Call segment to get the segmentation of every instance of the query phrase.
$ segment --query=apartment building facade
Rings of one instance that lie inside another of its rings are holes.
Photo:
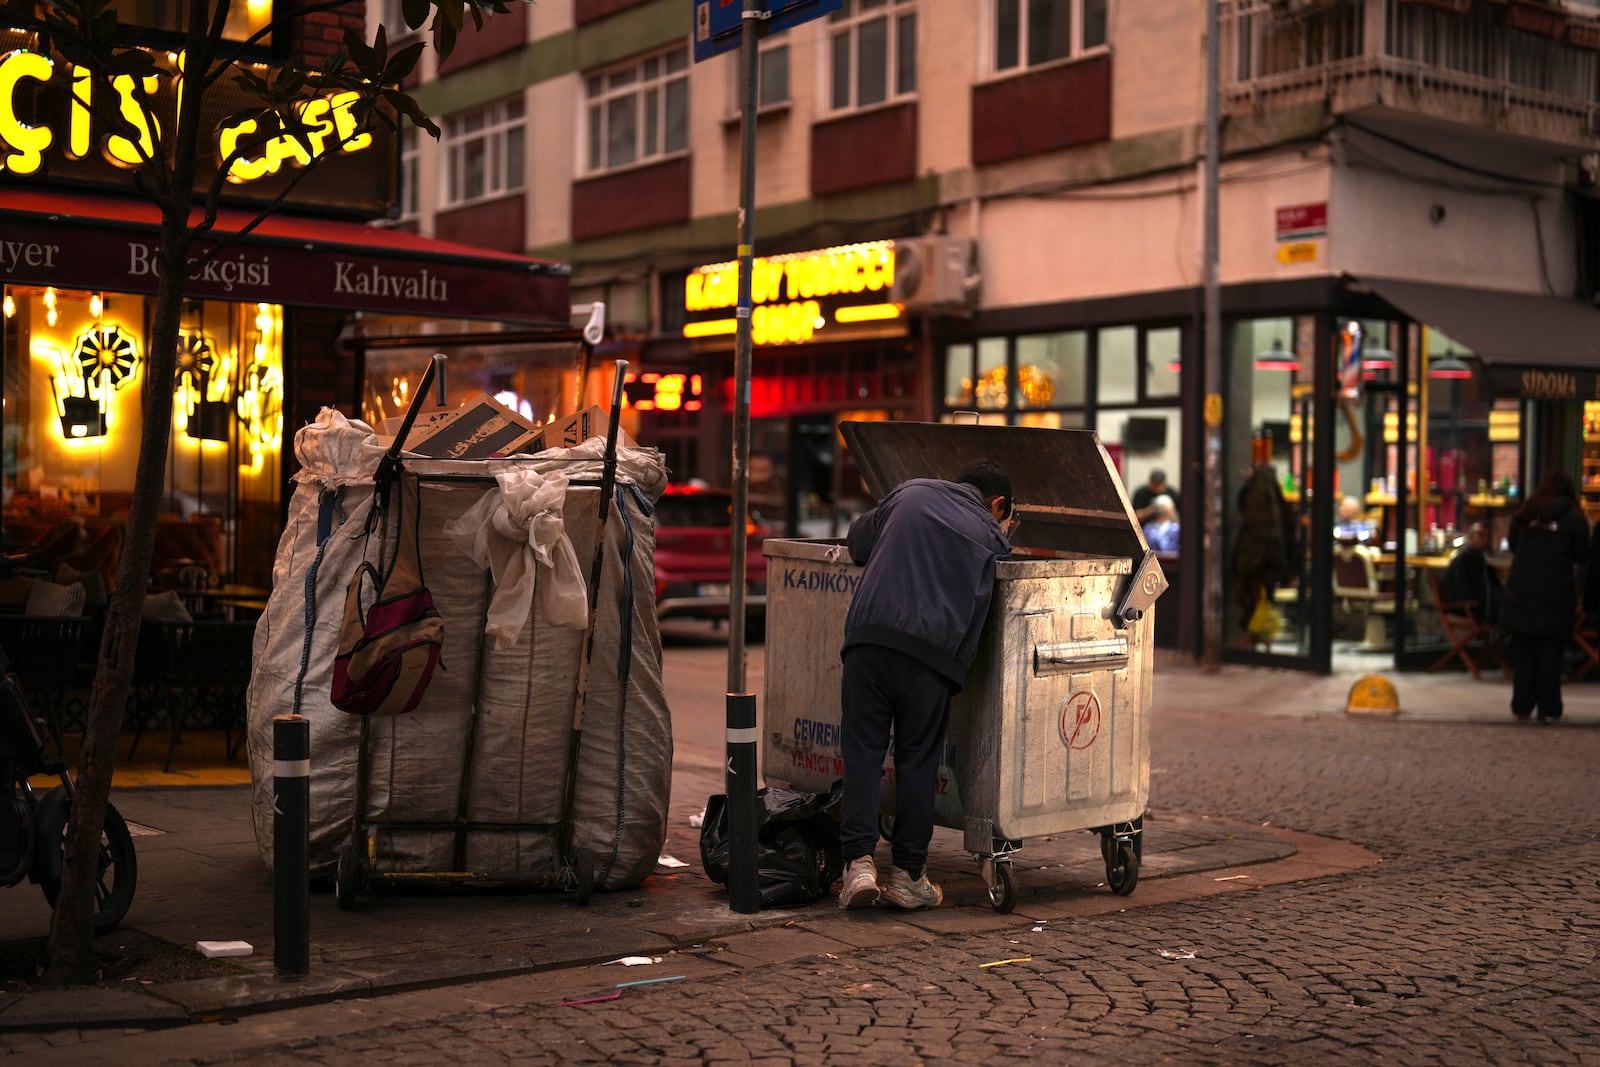
[[[1134,487],[1159,467],[1178,488],[1183,546],[1166,564],[1175,586],[1158,615],[1163,642],[1197,652],[1207,626],[1222,626],[1229,656],[1324,670],[1348,616],[1387,603],[1374,641],[1405,663],[1434,650],[1424,550],[1477,520],[1501,530],[1523,484],[1556,465],[1580,472],[1596,393],[1600,226],[1593,193],[1600,164],[1600,4],[1580,0],[1219,0],[1221,394],[1207,398],[1202,326],[1207,5],[1186,0],[844,0],[838,12],[763,40],[756,150],[751,496],[786,533],[835,534],[869,501],[835,428],[841,418],[949,419],[970,410],[986,421],[1096,429]],[[427,56],[414,92],[445,129],[439,143],[411,137],[402,150],[400,226],[431,237],[571,263],[573,300],[607,303],[611,350],[628,354],[640,434],[665,450],[675,477],[727,480],[732,400],[732,297],[740,160],[736,55],[692,62],[693,6],[682,0],[540,0],[470,31],[445,65]],[[1253,640],[1246,628],[1258,579],[1231,556],[1244,520],[1235,494],[1258,465],[1270,464],[1289,516],[1287,568],[1267,586],[1287,625],[1275,640]],[[1225,617],[1201,617],[1206,418],[1222,425]],[[1335,514],[1346,497],[1367,513],[1374,557],[1395,576],[1366,596],[1336,581]]]

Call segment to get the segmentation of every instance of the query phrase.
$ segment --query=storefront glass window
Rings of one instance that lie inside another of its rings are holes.
[[[1177,326],[1147,330],[1145,336],[1145,363],[1147,395],[1152,398],[1176,398],[1180,392],[1183,330]]]
[[[1087,375],[1087,337],[1084,331],[1069,331],[1052,334],[1023,336],[1016,338],[1017,388],[1016,404],[1020,408],[1046,408],[1079,405],[1084,404]]]
[[[972,407],[972,371],[974,347],[969,344],[952,344],[945,348],[945,384],[942,404],[947,408],[966,409]]]
[[[50,574],[97,569],[109,585],[115,581],[123,525],[131,502],[143,423],[142,396],[153,389],[171,397],[175,410],[162,503],[172,522],[159,528],[151,575],[159,585],[177,565],[200,562],[214,585],[228,579],[259,586],[268,580],[277,537],[282,436],[282,310],[278,306],[191,300],[184,306],[175,381],[148,382],[146,339],[151,302],[141,296],[34,287],[8,287],[5,292],[4,510],[0,518],[9,552],[36,550],[52,532],[74,526],[64,550],[29,562]]]
[[[1102,404],[1129,403],[1137,400],[1140,369],[1137,355],[1138,329],[1130,325],[1099,329],[1097,339],[1098,402]]]
[[[1311,399],[1316,370],[1315,319],[1308,316],[1241,320],[1227,329],[1228,389],[1224,404],[1224,571],[1225,577],[1224,646],[1273,655],[1308,656],[1311,618],[1324,593],[1310,580],[1308,547],[1313,537],[1332,536],[1332,532],[1310,530],[1310,453],[1315,434],[1315,406]]]
[[[1006,358],[1007,344],[1005,338],[986,338],[978,341],[976,353],[977,359],[972,389],[976,408],[1003,408],[1007,406],[1007,371]]]
[[[366,350],[362,417],[381,431],[384,421],[402,416],[434,350],[447,352],[447,407],[454,408],[477,394],[485,394],[533,423],[544,423],[576,409],[578,366],[575,342],[450,345],[446,334],[411,347]],[[395,320],[390,323],[398,329],[402,324]]]

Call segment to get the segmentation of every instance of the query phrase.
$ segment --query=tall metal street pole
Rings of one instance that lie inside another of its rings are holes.
[[[748,471],[752,361],[752,288],[754,191],[756,171],[756,123],[758,106],[759,44],[759,22],[765,15],[761,0],[743,0],[740,54],[741,156],[738,218],[736,340],[731,485],[732,491],[728,682],[728,693],[744,693],[746,682],[745,641],[745,584],[747,553]]]
[[[725,782],[728,809],[729,903],[733,912],[750,915],[760,910],[759,831],[756,778],[759,717],[754,694],[746,693],[745,632],[745,577],[748,537],[745,524],[748,513],[748,459],[750,440],[750,388],[752,364],[752,294],[753,230],[759,52],[758,22],[764,15],[761,0],[743,0],[740,53],[741,133],[741,171],[738,222],[735,387],[731,485],[732,489],[728,680],[726,701],[727,755]]]
[[[1219,277],[1219,79],[1220,75],[1219,0],[1206,0],[1205,57],[1206,61],[1203,272],[1204,366],[1205,375],[1204,436],[1205,513],[1204,518],[1203,666],[1212,672],[1220,668],[1223,633],[1223,538],[1222,534],[1223,482],[1223,390],[1224,384]]]

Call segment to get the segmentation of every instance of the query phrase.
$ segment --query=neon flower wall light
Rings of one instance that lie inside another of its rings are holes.
[[[48,342],[36,342],[36,354],[46,356],[52,364],[51,389],[63,438],[70,441],[105,436],[109,429],[107,412],[111,395],[136,380],[139,357],[136,341],[120,325],[101,322],[79,334],[70,355]]]

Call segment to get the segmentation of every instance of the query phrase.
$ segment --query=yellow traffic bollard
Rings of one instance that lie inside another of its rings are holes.
[[[1397,691],[1392,682],[1383,675],[1363,675],[1353,685],[1349,694],[1346,711],[1350,714],[1398,714],[1400,710]]]

